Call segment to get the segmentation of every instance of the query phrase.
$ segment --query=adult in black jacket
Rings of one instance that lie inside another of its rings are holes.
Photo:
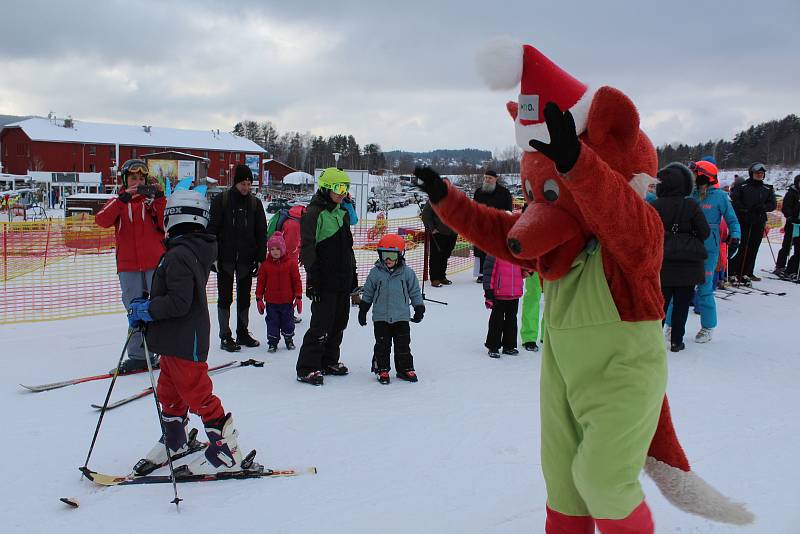
[[[758,281],[760,277],[754,275],[754,268],[760,244],[762,240],[767,219],[767,213],[775,210],[777,204],[773,186],[764,183],[767,168],[761,163],[753,163],[748,170],[749,178],[740,185],[733,188],[730,195],[733,208],[741,225],[742,239],[738,253],[730,260],[729,273],[739,279],[747,278]]]
[[[428,201],[422,209],[421,217],[430,241],[429,272],[432,287],[438,287],[452,283],[446,276],[447,265],[457,240],[458,234],[442,222]]]
[[[350,229],[351,219],[350,213],[342,204],[350,184],[349,176],[341,169],[329,168],[324,170],[319,179],[319,187],[301,220],[301,239],[300,260],[306,272],[306,295],[311,301],[311,320],[298,356],[296,367],[298,381],[314,385],[323,385],[323,374],[334,375],[346,375],[349,369],[340,362],[340,347],[349,318],[350,294],[358,285],[352,233]]]
[[[252,171],[245,165],[238,165],[235,170],[234,185],[212,200],[208,233],[217,236],[218,246],[217,268],[219,336],[221,340],[221,348],[230,352],[239,351],[242,345],[253,347],[259,346],[259,342],[252,338],[248,330],[252,279],[257,273],[259,264],[266,258],[267,224],[262,204],[250,191],[252,183]],[[233,283],[236,278],[237,325],[236,329],[237,339],[233,340],[229,324],[230,318],[230,309],[233,299]]]
[[[498,182],[498,174],[493,170],[487,170],[484,175],[483,185],[475,191],[473,198],[476,202],[502,210],[513,212],[513,199],[510,191]],[[479,266],[478,273],[483,273],[483,263],[487,253],[473,246],[474,255],[479,261]],[[482,282],[482,274],[478,274],[477,282]]]
[[[660,170],[657,175],[659,182],[656,188],[657,199],[650,203],[659,214],[665,229],[664,256],[660,275],[662,292],[664,299],[664,309],[666,314],[672,300],[671,335],[671,351],[677,352],[685,348],[683,341],[688,313],[695,286],[705,281],[704,261],[702,257],[689,261],[677,259],[668,255],[671,240],[677,239],[675,233],[690,235],[697,240],[698,250],[704,250],[703,242],[710,235],[710,227],[700,207],[694,199],[686,197],[691,193],[694,181],[693,173],[682,164],[672,163]]]
[[[782,245],[777,257],[775,274],[782,275],[797,275],[797,258],[800,258],[800,238],[793,238],[794,224],[800,224],[800,173],[794,179],[792,187],[791,185],[783,198],[781,210],[786,220]],[[794,250],[791,263],[794,264],[788,269],[786,269],[788,256],[793,244]]]

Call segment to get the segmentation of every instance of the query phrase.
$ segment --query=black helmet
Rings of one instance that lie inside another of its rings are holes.
[[[748,172],[749,178],[753,179],[753,174],[756,172],[763,172],[766,174],[767,170],[766,166],[762,163],[758,162],[755,162],[749,167]]]
[[[147,177],[149,173],[148,165],[143,159],[128,159],[122,166],[120,170],[122,178],[122,183],[124,187],[127,187],[128,175],[132,172],[141,172]]]

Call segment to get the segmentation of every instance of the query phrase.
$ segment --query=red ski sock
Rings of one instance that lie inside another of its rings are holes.
[[[607,519],[595,519],[598,528],[602,534],[654,534],[654,525],[650,510],[644,500],[625,518],[617,520]]]
[[[545,529],[545,534],[594,534],[595,530],[594,525],[594,520],[589,516],[571,516],[559,513],[547,507],[547,515]]]

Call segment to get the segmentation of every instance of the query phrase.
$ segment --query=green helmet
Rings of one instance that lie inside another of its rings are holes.
[[[350,178],[347,173],[342,170],[335,167],[325,168],[319,177],[319,187],[323,189],[333,190],[336,194],[344,194],[349,190],[350,182]]]

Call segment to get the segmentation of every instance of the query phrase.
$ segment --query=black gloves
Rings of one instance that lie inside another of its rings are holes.
[[[363,301],[359,305],[358,321],[361,326],[365,326],[367,323],[367,313],[371,307],[371,303]]]
[[[730,237],[728,240],[728,258],[733,257],[739,247],[740,243],[740,238]]]
[[[306,295],[312,303],[313,302],[320,302],[321,298],[321,297],[316,288],[311,285],[307,285],[306,291]]]
[[[550,102],[545,106],[544,114],[550,138],[549,144],[534,139],[529,142],[530,146],[543,154],[554,162],[558,171],[563,174],[569,172],[574,166],[580,154],[580,146],[573,116],[569,110],[562,113],[556,104]]]
[[[443,199],[447,194],[447,186],[438,173],[430,167],[415,167],[414,174],[417,179],[416,186],[426,193],[433,204],[437,203]]]
[[[420,305],[414,306],[414,314],[412,318],[411,317],[411,322],[418,323],[422,321],[425,312],[425,308],[424,304]]]
[[[119,200],[124,203],[129,203],[132,197],[132,195],[126,191],[125,191],[121,193],[120,193],[118,197]]]

